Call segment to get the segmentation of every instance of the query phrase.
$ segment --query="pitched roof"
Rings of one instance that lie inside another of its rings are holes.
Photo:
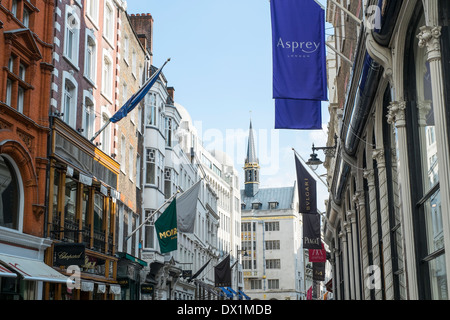
[[[278,202],[278,205],[276,209],[290,209],[294,198],[294,193],[295,187],[281,187],[277,188],[261,188],[254,197],[250,197],[246,196],[244,190],[241,190],[241,202],[245,203],[246,207],[242,210],[252,210],[252,203],[259,202],[263,206],[258,210],[269,210],[269,202]]]

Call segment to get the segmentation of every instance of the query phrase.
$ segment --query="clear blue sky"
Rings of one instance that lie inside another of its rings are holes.
[[[272,97],[272,62],[270,4],[268,0],[128,0],[127,13],[150,13],[154,20],[153,64],[159,68],[167,58],[172,58],[163,70],[169,85],[175,87],[175,101],[184,106],[191,116],[194,123],[200,123],[204,145],[213,146],[229,153],[234,158],[235,166],[240,173],[241,188],[243,185],[242,167],[246,150],[247,138],[235,133],[247,133],[251,117],[257,140],[257,150],[260,160],[261,187],[290,186],[296,181],[293,148],[306,160],[310,157],[312,142],[317,146],[324,146],[326,142],[325,130],[313,130],[307,131],[274,129],[274,101]],[[322,183],[318,181],[318,208],[324,212],[323,199],[328,198]],[[322,103],[322,121],[326,129],[329,118],[327,103]],[[323,161],[324,155],[319,151],[319,156]],[[325,5],[325,0],[319,1]]]

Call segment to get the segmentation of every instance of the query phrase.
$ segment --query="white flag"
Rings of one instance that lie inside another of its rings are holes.
[[[176,203],[177,217],[177,231],[187,233],[194,233],[194,228],[197,209],[197,204],[199,192],[201,184],[201,180],[200,180],[190,188],[184,192],[184,193],[177,197]]]

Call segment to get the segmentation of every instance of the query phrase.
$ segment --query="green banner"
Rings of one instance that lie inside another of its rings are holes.
[[[166,253],[172,251],[177,250],[177,223],[176,202],[175,198],[171,203],[157,220],[156,219],[155,226],[160,246],[161,253]]]

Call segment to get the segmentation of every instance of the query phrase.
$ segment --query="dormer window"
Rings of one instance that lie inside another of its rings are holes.
[[[254,200],[256,201],[252,202],[252,209],[256,209],[255,210],[261,209],[262,203],[258,200]]]
[[[241,203],[241,210],[244,210],[246,208],[246,204],[245,203]]]
[[[275,209],[277,208],[279,203],[276,201],[270,201],[268,202],[269,208],[270,209]]]

